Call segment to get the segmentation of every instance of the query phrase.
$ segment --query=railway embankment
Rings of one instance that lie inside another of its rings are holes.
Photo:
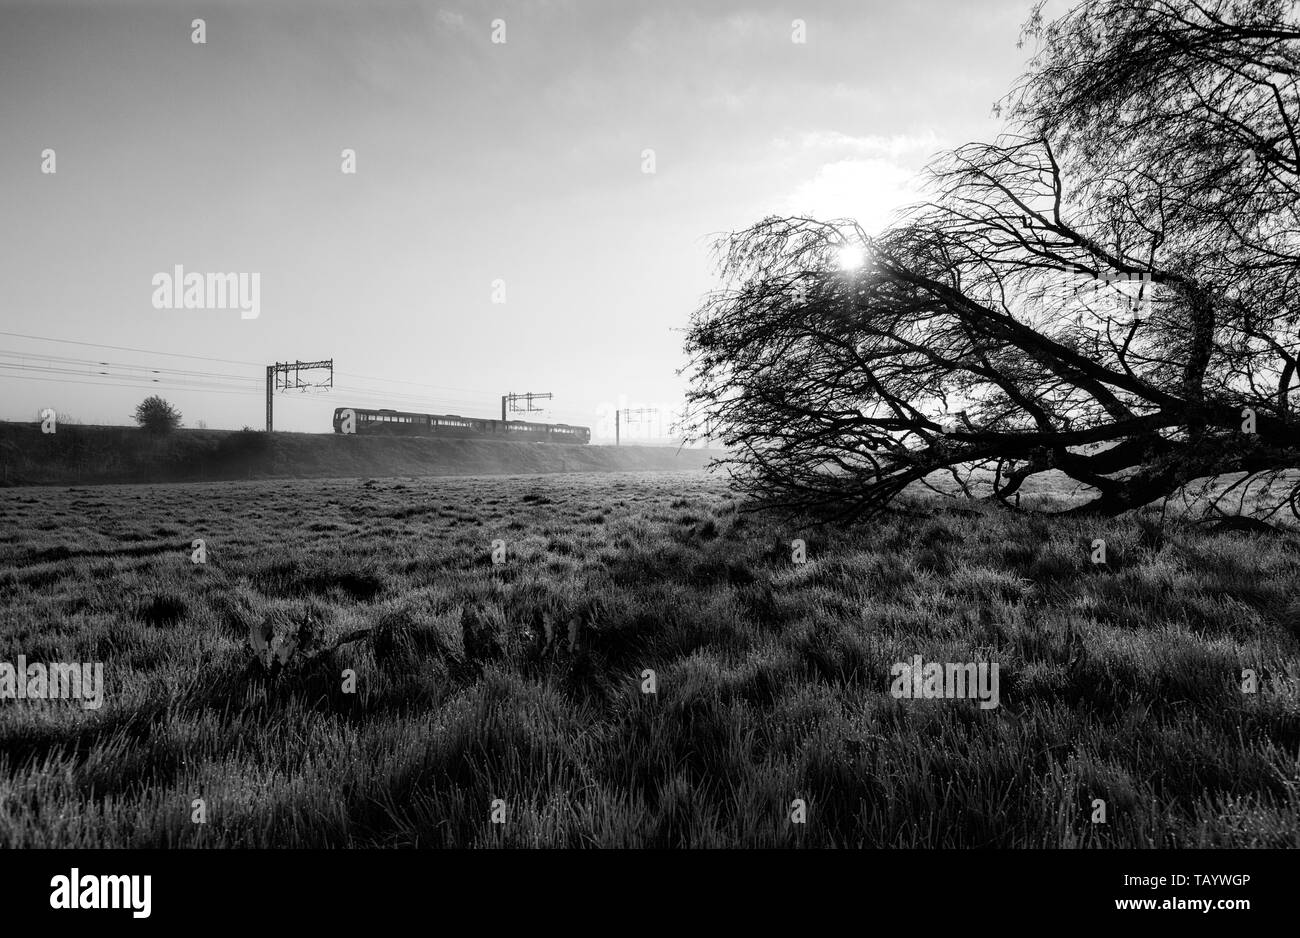
[[[580,445],[305,433],[181,429],[159,438],[132,427],[59,425],[55,433],[43,433],[36,423],[0,423],[0,485],[122,484],[278,478],[375,477],[630,471],[702,470],[717,451],[667,447]]]

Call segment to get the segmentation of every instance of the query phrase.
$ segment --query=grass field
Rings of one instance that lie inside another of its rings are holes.
[[[1213,534],[1150,513],[1109,522],[1034,517],[985,506],[918,501],[857,529],[802,527],[738,512],[738,499],[701,472],[422,479],[281,481],[0,491],[0,661],[103,661],[104,705],[0,699],[0,846],[838,846],[939,847],[1300,846],[1300,603],[1296,535]],[[1001,705],[989,710],[968,699],[894,699],[889,668],[918,654],[928,661],[999,663]],[[374,631],[270,679],[253,665],[246,636],[264,622],[284,634],[311,616],[332,640],[363,628]],[[207,564],[191,563],[192,539],[206,540]],[[1242,669],[1259,673],[1257,693],[1242,692]],[[807,563],[792,562],[793,539],[807,541]],[[1096,538],[1106,540],[1106,564],[1091,562]],[[494,539],[505,541],[505,564],[491,562]],[[791,822],[794,800],[806,803],[806,823]],[[656,694],[643,693],[646,669],[655,671]],[[344,692],[344,670],[355,671],[355,693]]]

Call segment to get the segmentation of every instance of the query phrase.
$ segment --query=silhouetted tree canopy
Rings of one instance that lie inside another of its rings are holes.
[[[1025,31],[1040,49],[1004,106],[1011,122],[995,143],[972,143],[935,159],[926,173],[931,197],[875,237],[848,220],[768,218],[719,242],[722,286],[693,316],[687,340],[694,430],[733,446],[728,464],[736,481],[779,505],[855,517],[881,508],[907,486],[944,474],[958,491],[1007,500],[1033,475],[1054,468],[1096,491],[1082,510],[1118,513],[1172,493],[1194,479],[1240,472],[1249,480],[1300,466],[1300,429],[1293,415],[1297,345],[1296,279],[1300,266],[1297,220],[1299,30],[1288,2],[1093,1],[1048,24],[1036,10]],[[865,248],[859,269],[837,269],[845,245]],[[1291,486],[1276,507],[1298,508]]]

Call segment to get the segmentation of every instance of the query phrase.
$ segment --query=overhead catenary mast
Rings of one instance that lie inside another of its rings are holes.
[[[503,423],[507,421],[507,412],[535,412],[543,409],[533,407],[533,400],[548,400],[553,398],[553,394],[549,392],[543,393],[534,393],[530,392],[519,394],[511,392],[501,397],[501,419]],[[524,407],[517,406],[519,401],[526,402]]]
[[[333,388],[333,359],[310,362],[296,361],[292,363],[287,362],[266,366],[266,431],[270,433],[273,429],[273,395],[276,390],[307,390],[313,388]],[[301,371],[324,370],[328,372],[326,377],[316,380],[302,380]]]

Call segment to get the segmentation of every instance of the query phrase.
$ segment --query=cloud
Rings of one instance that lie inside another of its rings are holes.
[[[797,186],[787,199],[783,209],[785,214],[806,214],[822,220],[849,218],[856,220],[868,234],[876,233],[889,224],[897,210],[921,199],[914,172],[887,159],[845,159],[823,165],[816,175]]]
[[[841,156],[854,155],[868,157],[885,157],[895,160],[908,157],[915,161],[923,161],[940,148],[942,143],[937,134],[932,130],[914,134],[908,134],[855,136],[836,131],[818,130],[803,133],[798,137],[797,146],[803,150],[827,151]],[[779,138],[774,144],[782,149],[791,149],[797,143],[786,138]]]

